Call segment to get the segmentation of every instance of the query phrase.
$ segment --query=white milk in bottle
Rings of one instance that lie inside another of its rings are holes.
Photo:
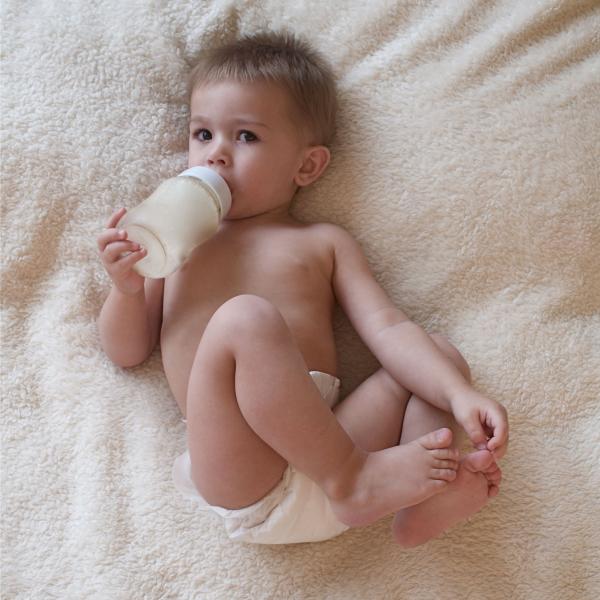
[[[226,182],[214,171],[205,167],[192,167],[175,177],[166,180],[145,200],[125,215],[116,226],[127,231],[128,239],[138,243],[147,250],[147,256],[135,264],[133,269],[144,277],[155,278],[163,278],[175,271],[189,256],[195,248],[216,233],[220,223],[230,209],[231,203],[231,194]]]

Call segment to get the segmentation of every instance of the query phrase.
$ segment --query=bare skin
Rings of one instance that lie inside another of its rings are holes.
[[[345,402],[336,407],[335,413],[358,446],[372,452],[400,443],[402,445],[412,443],[426,432],[443,426],[453,430],[453,446],[460,446],[464,433],[450,414],[413,395],[394,380],[384,369],[380,369],[346,398]],[[407,548],[423,544],[482,509],[490,499],[498,494],[502,475],[493,455],[487,449],[464,455],[458,463],[457,478],[448,485],[446,492],[396,512],[392,527],[393,536],[398,543]],[[467,381],[471,381],[470,369],[461,354],[442,336],[433,333],[432,338],[438,347],[455,365]],[[369,404],[360,400],[367,395],[373,398]]]
[[[422,503],[403,509],[396,514],[392,526],[393,535],[397,542],[405,548],[415,547],[426,542],[480,511],[498,492],[502,475],[490,452],[484,450],[467,455],[461,460],[456,479],[449,485],[443,495],[432,497]]]
[[[233,207],[216,235],[197,249],[183,267],[165,280],[144,280],[130,268],[145,255],[115,228],[123,210],[114,214],[97,241],[102,261],[114,284],[98,321],[103,348],[115,363],[127,367],[144,361],[160,339],[165,373],[182,414],[187,417],[192,476],[199,491],[210,504],[238,509],[256,502],[275,486],[290,463],[322,486],[339,520],[352,526],[366,525],[384,516],[439,497],[436,509],[448,512],[447,524],[464,517],[454,498],[471,492],[462,484],[442,503],[459,470],[459,454],[452,440],[462,427],[475,446],[484,447],[493,463],[507,451],[508,425],[503,407],[475,391],[462,374],[454,347],[432,338],[397,309],[373,277],[359,246],[343,229],[329,224],[305,224],[289,216],[289,205],[298,186],[307,186],[320,176],[330,159],[327,148],[307,144],[289,119],[284,91],[274,85],[227,82],[200,87],[192,95],[189,164],[214,167],[232,188]],[[314,370],[338,374],[331,313],[337,301],[383,367],[336,407],[335,414],[324,404],[308,372]],[[436,417],[408,418],[421,404],[433,410]],[[462,465],[479,463],[475,455],[463,459]],[[380,413],[372,407],[382,401],[388,408]],[[478,471],[487,482],[490,465]],[[410,522],[427,517],[425,511]]]
[[[442,490],[455,476],[457,454],[448,450],[452,437],[446,429],[439,440],[430,435],[405,446],[367,455],[355,446],[342,426],[322,400],[309,375],[309,370],[336,371],[334,353],[316,354],[310,345],[305,355],[293,329],[295,323],[274,305],[273,298],[266,286],[261,295],[236,296],[222,304],[212,316],[201,335],[186,386],[185,404],[188,426],[188,444],[192,461],[192,476],[200,492],[209,503],[230,508],[242,508],[260,499],[279,481],[289,462],[321,485],[331,499],[333,508],[342,522],[352,525],[364,525],[396,510],[422,500]],[[288,282],[280,275],[283,290],[310,289],[310,275],[303,280],[296,275]],[[176,338],[163,344],[163,352],[186,352]],[[277,255],[276,235],[257,237],[271,243],[271,254]],[[329,320],[328,335],[320,335],[329,348],[333,336]],[[393,477],[398,472],[411,472],[411,477]],[[312,313],[308,302],[302,305],[308,316]],[[313,288],[312,298],[319,298],[319,289]],[[234,272],[225,281],[235,283]],[[296,256],[302,261],[302,252],[296,249]],[[305,326],[309,330],[315,325],[306,321]],[[244,277],[254,273],[243,269]],[[323,293],[328,288],[323,277]],[[325,322],[316,320],[321,329]],[[263,268],[270,269],[268,259]]]

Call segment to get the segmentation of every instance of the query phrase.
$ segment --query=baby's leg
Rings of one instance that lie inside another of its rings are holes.
[[[497,494],[501,473],[492,456],[488,451],[479,451],[466,455],[460,462],[457,478],[447,488],[445,493],[416,505],[399,511],[395,517],[392,527],[395,539],[406,548],[424,543],[461,521],[471,516],[483,508],[490,498]],[[400,443],[407,443],[433,428],[448,427],[453,430],[455,443],[459,445],[463,434],[450,414],[442,411],[413,396],[407,406]],[[438,346],[456,365],[469,382],[470,372],[467,363],[454,347],[441,336],[432,336]]]
[[[452,447],[458,448],[463,434],[461,429],[456,423],[451,414],[438,409],[414,396],[390,376],[385,369],[381,368],[367,379],[341,402],[336,407],[334,412],[342,425],[356,444],[365,450],[371,452],[410,442],[424,434],[440,428],[450,428],[453,433]],[[451,359],[467,380],[470,380],[469,366],[459,352],[442,336],[432,333],[431,338],[442,351]]]
[[[333,510],[341,521],[353,525],[365,524],[410,505],[420,502],[445,489],[455,475],[456,465],[446,448],[451,443],[451,432],[444,430],[426,435],[405,446],[369,453],[357,447],[322,399],[288,327],[276,308],[264,299],[253,296],[240,296],[225,303],[212,317],[199,344],[190,375],[187,403],[188,437],[193,480],[208,503],[238,509],[259,500],[278,482],[288,462],[314,480],[330,498]]]

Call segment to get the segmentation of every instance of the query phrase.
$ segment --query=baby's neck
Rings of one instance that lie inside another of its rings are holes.
[[[289,212],[289,206],[279,209],[243,218],[235,219],[224,219],[222,227],[227,229],[250,228],[271,225],[290,225],[298,222]]]

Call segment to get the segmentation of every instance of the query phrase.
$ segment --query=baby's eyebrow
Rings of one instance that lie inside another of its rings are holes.
[[[262,122],[254,120],[252,117],[237,117],[231,119],[231,123],[238,125],[242,124],[247,125],[251,125],[263,127],[269,129],[270,127],[266,124]],[[201,121],[205,122],[210,120],[206,116],[202,115],[193,115],[190,119],[190,123]]]

